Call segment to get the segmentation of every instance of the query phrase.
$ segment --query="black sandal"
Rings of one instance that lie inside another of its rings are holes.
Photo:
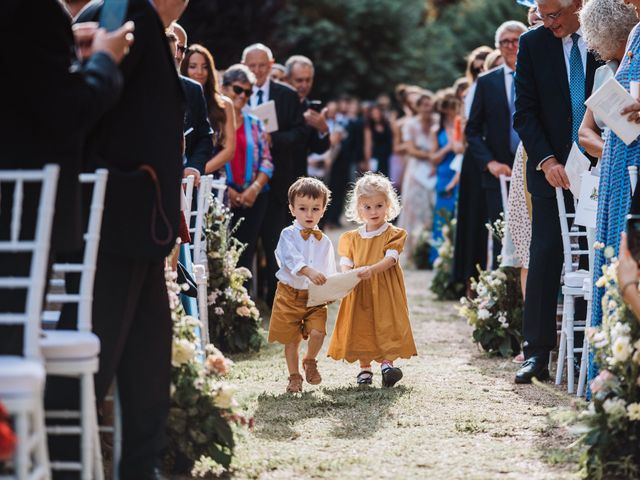
[[[372,384],[373,372],[368,370],[362,370],[357,376],[357,384],[360,385],[370,385]]]
[[[390,367],[382,370],[382,378],[383,376],[382,383],[383,387],[389,388],[394,386],[403,376],[402,372],[399,368],[395,367]]]

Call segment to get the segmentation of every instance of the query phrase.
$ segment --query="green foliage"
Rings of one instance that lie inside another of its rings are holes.
[[[244,245],[234,237],[231,227],[232,213],[215,199],[211,197],[209,211],[205,218],[205,230],[209,277],[209,331],[211,340],[222,352],[233,353],[259,350],[264,341],[260,325],[260,314],[243,283],[251,277],[251,272],[243,267],[236,266]]]
[[[370,99],[383,92],[390,93],[398,83],[413,83],[433,89],[449,86],[464,73],[467,53],[481,45],[494,45],[494,32],[502,22],[512,19],[525,21],[526,9],[512,0],[402,0],[267,0],[259,2],[248,0],[192,0],[181,22],[190,34],[189,43],[201,42],[211,50],[220,69],[239,61],[244,47],[259,40],[273,49],[277,61],[284,63],[291,54],[308,55],[316,64],[316,78],[313,96],[328,99],[344,92]]]

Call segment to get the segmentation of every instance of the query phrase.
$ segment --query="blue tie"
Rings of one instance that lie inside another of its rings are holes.
[[[572,141],[578,143],[578,131],[585,113],[585,77],[581,54],[578,45],[578,41],[580,37],[576,32],[571,35],[573,43],[570,55],[570,73],[569,86],[571,99],[572,121]]]
[[[264,92],[262,90],[258,90],[257,93],[257,104],[255,105],[261,105],[263,102],[263,96]]]
[[[511,88],[511,94],[509,102],[510,122],[511,127],[510,136],[510,143],[511,153],[514,154],[517,150],[518,146],[520,142],[519,136],[513,127],[513,118],[515,111],[515,98],[516,94],[515,87],[515,70],[509,73],[512,77]]]

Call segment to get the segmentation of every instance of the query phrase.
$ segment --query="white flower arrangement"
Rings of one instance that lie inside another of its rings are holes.
[[[619,291],[617,281],[617,261],[613,256],[613,248],[596,245],[600,249],[604,249],[605,257],[610,258],[610,263],[602,267],[602,275],[595,284],[604,290],[602,301],[603,316],[601,325],[586,332],[593,354],[594,363],[602,369],[590,384],[591,402],[578,405],[578,410],[569,420],[574,432],[580,436],[578,442],[587,448],[581,460],[582,471],[587,479],[617,478],[634,479],[640,478],[640,451],[637,446],[640,439],[640,323],[626,306]]]

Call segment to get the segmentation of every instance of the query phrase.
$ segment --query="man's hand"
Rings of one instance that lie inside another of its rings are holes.
[[[361,268],[361,270],[356,274],[359,278],[364,280],[372,278],[373,274],[371,267],[367,266],[366,266]]]
[[[552,157],[544,161],[541,168],[547,181],[552,187],[557,188],[569,189],[570,183],[567,175],[564,166],[557,161],[554,157]]]
[[[135,27],[133,21],[128,21],[118,29],[112,32],[108,32],[102,28],[98,28],[98,24],[94,22],[79,23],[74,25],[73,29],[78,55],[81,59],[86,59],[91,55],[98,52],[103,52],[111,56],[116,63],[120,63],[127,54],[134,40],[133,32]]]
[[[487,165],[488,171],[495,177],[499,179],[500,175],[511,176],[512,172],[511,168],[507,165],[499,162],[495,160],[491,160]]]
[[[628,249],[626,232],[621,234],[619,261],[617,271],[618,283],[622,289],[627,284],[638,281],[638,265],[636,261],[632,256]]]
[[[194,176],[194,187],[197,188],[199,187],[200,183],[201,176],[199,171],[196,169],[192,167],[188,167],[183,170],[183,178],[187,178],[189,176]]]
[[[636,100],[634,103],[624,108],[621,112],[622,115],[628,115],[627,120],[636,124],[640,124],[640,101]]]
[[[324,115],[313,110],[309,109],[303,114],[307,124],[315,129],[319,132],[324,134],[329,132],[329,128]]]
[[[326,277],[320,272],[312,268],[305,266],[298,272],[307,277],[310,281],[316,285],[322,285],[326,283]]]

